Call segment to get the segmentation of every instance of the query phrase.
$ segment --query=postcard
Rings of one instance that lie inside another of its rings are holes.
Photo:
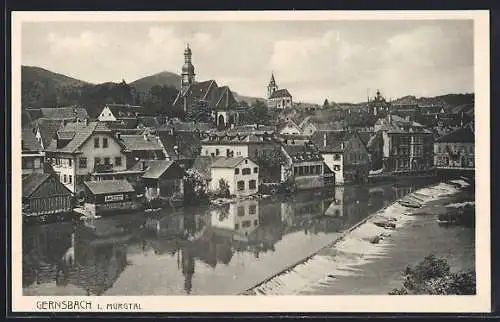
[[[489,11],[385,11],[55,12],[12,12],[12,312],[486,312],[490,311],[489,34]]]

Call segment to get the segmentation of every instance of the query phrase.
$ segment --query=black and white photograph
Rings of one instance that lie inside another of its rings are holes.
[[[131,12],[114,18],[114,13],[41,13],[19,14],[13,57],[13,185],[20,196],[13,195],[13,291],[20,299],[33,301],[25,309],[44,311],[148,310],[148,302],[158,311],[171,295],[178,301],[189,301],[197,296],[233,296],[238,303],[264,303],[260,297],[296,296],[295,304],[282,304],[293,309],[322,295],[316,308],[350,295],[362,295],[367,306],[371,296],[383,296],[385,309],[394,311],[414,294],[436,305],[442,298],[449,304],[439,307],[419,306],[413,310],[467,309],[466,304],[489,309],[489,88],[489,38],[488,13],[458,12],[404,18],[404,13],[359,14],[282,12],[268,13],[157,13],[151,16]],[[218,302],[217,307],[232,311],[231,304]],[[155,295],[155,302],[139,301]],[[65,302],[74,297],[90,299]],[[361,307],[358,302],[345,307]]]

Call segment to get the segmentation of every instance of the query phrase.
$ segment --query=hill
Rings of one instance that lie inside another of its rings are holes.
[[[61,74],[52,72],[43,68],[31,66],[21,66],[22,107],[52,107],[65,104],[64,99],[65,94],[87,85],[91,85],[90,83],[83,81]]]
[[[181,76],[175,73],[170,72],[166,71],[162,71],[162,72],[149,76],[144,77],[136,80],[129,84],[134,87],[135,87],[138,92],[145,92],[149,91],[152,87],[157,85],[164,86],[174,87],[178,90],[180,90]],[[247,96],[241,95],[233,91],[236,100],[240,101],[244,101],[250,105],[254,104],[257,100],[264,101],[266,100],[264,98]]]
[[[162,71],[162,72],[149,76],[138,79],[129,84],[134,87],[139,92],[148,92],[152,87],[156,85],[173,87],[179,90],[181,82],[181,76],[177,74],[170,72],[166,71]]]

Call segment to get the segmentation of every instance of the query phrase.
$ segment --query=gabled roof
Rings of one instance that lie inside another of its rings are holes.
[[[137,106],[125,104],[107,104],[104,106],[109,108],[115,118],[120,119],[135,118],[140,115],[144,114],[144,108],[140,106]]]
[[[242,162],[247,159],[251,161],[249,158],[243,157],[214,157],[213,160],[211,167],[214,168],[233,168],[237,166]]]
[[[25,128],[23,128],[22,131],[21,141],[22,145],[22,151],[42,151],[43,149],[42,145],[40,143],[36,138],[35,133],[34,134],[35,129]]]
[[[48,147],[53,139],[56,137],[56,133],[59,128],[63,125],[63,120],[58,120],[43,118],[39,118],[36,122],[36,127],[40,133],[42,141],[44,147]]]
[[[310,145],[292,145],[284,144],[283,149],[288,156],[292,159],[292,162],[297,162],[318,161],[323,160],[323,159],[316,148]]]
[[[163,151],[163,147],[159,141],[159,139],[154,136],[150,135],[126,135],[120,134],[120,140],[128,151]]]
[[[56,195],[60,196],[63,195],[71,195],[71,191],[59,181],[59,179],[55,177],[50,173],[33,173],[23,178],[22,183],[23,194],[23,198],[44,198]]]
[[[175,164],[175,161],[163,160],[148,160],[144,161],[139,161],[132,169],[142,170],[142,162],[145,162],[146,168],[142,178],[151,179],[157,179],[161,177],[169,168]]]
[[[384,118],[380,118],[382,119],[377,120],[376,124],[380,130],[385,131],[389,133],[408,133],[410,129],[415,132],[431,134],[432,132],[424,127],[422,124],[413,121],[407,120],[397,115],[392,114]]]
[[[115,193],[135,192],[133,186],[126,180],[104,180],[100,181],[87,181],[83,184],[95,195]]]
[[[22,195],[24,198],[29,197],[47,180],[50,178],[51,174],[47,173],[31,173],[31,174],[27,176],[22,179]]]
[[[342,142],[343,143],[345,142],[355,135],[355,132],[347,131],[323,131],[321,132],[317,132],[312,136],[312,140],[315,145],[320,151],[337,152],[342,152],[344,151]],[[324,139],[326,135],[326,140]]]
[[[436,142],[441,143],[475,143],[475,135],[474,131],[473,126],[472,124],[468,124],[468,125],[453,131],[437,139]]]
[[[271,94],[269,98],[270,99],[278,98],[289,97],[291,98],[292,96],[288,90],[286,89],[279,89]]]
[[[198,82],[191,84],[183,94],[181,90],[178,94],[174,102],[174,106],[182,104],[182,98],[186,96],[190,98],[190,100],[197,100],[206,99],[210,89],[214,86],[217,87],[215,80],[207,80],[209,81]]]
[[[57,146],[57,139],[52,140],[50,144],[45,150],[52,152],[56,152],[75,153],[80,147],[84,143],[91,137],[93,133],[107,133],[111,134],[111,132],[107,126],[102,122],[89,122],[87,125],[83,122],[75,122],[67,124],[56,132],[59,137],[72,138],[63,146]]]
[[[201,142],[200,138],[197,134],[190,132],[182,132],[171,134],[167,131],[159,131],[158,134],[162,144],[169,157],[173,158],[177,158],[177,152],[180,159],[193,159],[198,156],[201,150]],[[176,152],[175,147],[178,147]]]

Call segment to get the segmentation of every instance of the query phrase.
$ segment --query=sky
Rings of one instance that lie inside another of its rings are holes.
[[[185,46],[188,42],[192,50],[197,81],[213,79],[220,85],[226,85],[241,95],[265,97],[271,73],[274,73],[278,86],[289,90],[295,101],[321,103],[326,99],[337,102],[364,102],[368,95],[373,96],[378,88],[386,98],[395,98],[407,95],[432,96],[450,93],[466,93],[474,91],[473,20],[434,20],[336,21],[277,21],[133,22],[29,22],[22,24],[22,64],[40,67],[93,83],[131,81],[163,71],[168,71],[180,74]]]

